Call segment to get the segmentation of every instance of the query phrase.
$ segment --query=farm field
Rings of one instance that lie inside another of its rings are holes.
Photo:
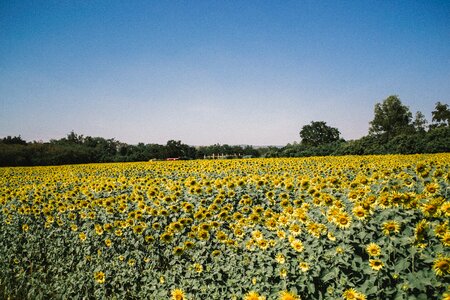
[[[0,168],[0,299],[226,299],[265,300],[278,299],[450,299],[450,154],[404,155],[186,161]]]

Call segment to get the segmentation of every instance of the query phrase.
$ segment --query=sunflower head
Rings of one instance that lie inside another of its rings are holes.
[[[171,299],[174,300],[183,300],[187,299],[185,295],[183,290],[179,289],[175,289],[171,291],[171,297],[172,295]]]
[[[94,275],[94,279],[97,283],[102,284],[105,282],[105,276],[104,272],[98,271],[100,272],[95,272]]]
[[[435,272],[437,276],[439,276],[450,275],[450,257],[438,257],[434,262],[433,269]]]
[[[372,257],[379,256],[381,253],[381,247],[374,243],[370,243],[366,248],[366,252],[370,255],[368,256],[374,256]]]
[[[292,292],[285,291],[281,291],[279,297],[280,300],[300,300],[301,298],[294,293]]]
[[[244,300],[264,300],[265,298],[266,297],[260,296],[257,292],[253,291],[248,292],[244,297]]]
[[[382,261],[378,259],[370,259],[369,262],[370,267],[374,270],[377,271],[381,270],[384,265]]]

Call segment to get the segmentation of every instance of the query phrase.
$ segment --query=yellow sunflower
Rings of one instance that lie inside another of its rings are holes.
[[[301,298],[294,293],[292,292],[285,291],[281,291],[279,297],[280,300],[300,300]]]
[[[400,225],[397,221],[393,220],[391,220],[383,223],[382,226],[383,233],[386,235],[391,235],[392,233],[397,234],[400,232]]]
[[[349,228],[351,224],[352,221],[350,216],[346,213],[344,212],[340,212],[342,213],[339,213],[335,220],[336,225],[340,228],[343,229]]]
[[[175,289],[171,291],[172,300],[183,300],[187,299],[185,295],[183,290],[179,289]]]
[[[299,240],[295,239],[293,239],[290,244],[291,244],[291,246],[294,250],[298,252],[302,252],[304,249],[303,243]]]
[[[302,272],[306,272],[308,271],[310,267],[308,263],[306,262],[300,262],[299,265],[299,267]]]
[[[369,262],[370,267],[374,270],[377,271],[381,270],[384,265],[382,261],[378,259],[370,259]]]
[[[100,272],[95,272],[94,275],[94,279],[97,283],[102,284],[105,282],[105,276],[104,272],[98,271]]]
[[[448,257],[444,256],[446,257],[441,257],[437,258],[434,262],[433,269],[435,272],[437,276],[439,276],[450,275],[450,257]]]
[[[257,292],[253,291],[251,291],[244,296],[244,300],[263,300],[266,298],[262,296],[260,296]]]
[[[370,243],[366,248],[366,252],[371,256],[375,257],[380,255],[381,253],[381,247],[374,243]]]
[[[450,247],[450,231],[448,231],[442,236],[441,241],[442,242],[444,246],[449,247]]]
[[[357,206],[355,206],[352,211],[354,216],[359,220],[365,220],[368,215],[368,211],[361,206],[359,205]]]
[[[350,289],[345,290],[342,296],[345,300],[352,300],[356,299],[356,298],[358,294],[358,293],[354,288],[350,288]]]

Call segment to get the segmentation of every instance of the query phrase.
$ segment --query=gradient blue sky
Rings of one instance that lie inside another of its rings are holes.
[[[113,138],[129,143],[164,143],[171,138],[191,145],[228,144],[281,145],[299,140],[299,129],[313,120],[322,120],[339,129],[345,139],[355,139],[367,134],[375,103],[395,93],[414,113],[420,109],[431,122],[431,113],[437,101],[450,103],[450,1],[258,1],[0,1],[0,137],[20,134],[25,140],[44,140],[63,137],[72,130],[80,134]]]

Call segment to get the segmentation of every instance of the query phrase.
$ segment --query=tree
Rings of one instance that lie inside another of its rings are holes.
[[[331,143],[335,141],[338,141],[340,137],[340,133],[338,129],[326,125],[326,122],[320,121],[312,121],[311,124],[303,126],[300,132],[300,136],[302,140],[301,143],[308,146],[316,146]]]
[[[8,136],[0,140],[0,143],[14,145],[14,144],[19,145],[26,145],[27,143],[26,141],[22,139],[20,135],[18,136],[13,136],[15,137]]]
[[[450,126],[450,112],[449,105],[447,104],[442,104],[441,102],[437,102],[434,111],[432,111],[432,119],[434,127],[446,126]]]
[[[412,115],[408,107],[402,104],[401,100],[396,95],[391,95],[382,102],[384,103],[376,103],[374,111],[375,114],[374,119],[370,122],[369,135],[379,135],[384,136],[385,140],[389,140],[394,137],[400,134],[407,134],[413,132],[413,127],[411,123]]]
[[[415,118],[413,122],[413,125],[416,132],[420,132],[422,133],[426,131],[426,124],[428,123],[424,115],[419,111],[417,111],[415,115]]]

